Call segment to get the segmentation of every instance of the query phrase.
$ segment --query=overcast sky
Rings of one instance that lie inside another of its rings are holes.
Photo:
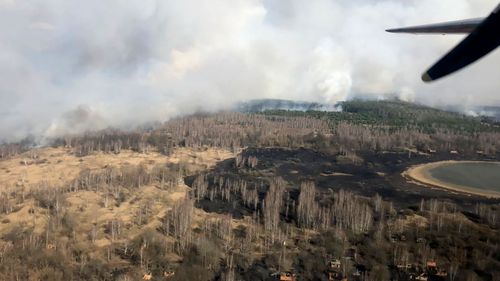
[[[172,116],[201,110],[217,110],[228,106],[237,101],[258,98],[281,98],[335,103],[358,95],[381,98],[393,93],[405,99],[438,106],[457,106],[466,110],[475,105],[500,105],[499,80],[500,50],[463,71],[431,85],[420,82],[420,74],[464,37],[462,36],[421,36],[385,33],[385,28],[486,16],[498,4],[498,0],[262,0],[136,0],[88,0],[82,1],[60,0],[0,0],[0,140],[14,140],[30,134],[49,137],[64,133],[72,133],[112,126],[127,128],[149,121],[163,121]]]

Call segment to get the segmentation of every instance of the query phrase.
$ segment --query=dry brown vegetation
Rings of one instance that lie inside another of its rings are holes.
[[[495,157],[499,134],[463,135],[439,129],[433,136],[412,127],[387,128],[383,125],[354,124],[342,121],[335,124],[320,118],[231,113],[190,116],[169,121],[153,129],[126,133],[110,130],[65,137],[55,141],[52,148],[25,150],[21,145],[4,145],[0,152],[0,280],[269,280],[278,271],[295,270],[302,280],[323,280],[330,276],[336,280],[408,280],[424,273],[437,277],[438,273],[424,266],[430,261],[435,261],[449,272],[449,280],[491,280],[500,265],[498,229],[500,209],[495,204],[471,203],[465,207],[452,200],[422,200],[419,206],[388,200],[373,192],[368,195],[357,192],[376,179],[383,183],[412,155],[432,157],[421,150],[435,148],[445,150],[463,147],[469,152],[486,146],[488,157]],[[280,166],[275,159],[281,153],[291,156]],[[317,158],[328,159],[328,165],[314,165]],[[340,260],[340,267],[331,269],[329,261]],[[373,153],[369,162],[362,153]],[[343,183],[342,187],[324,184]],[[386,154],[397,155],[391,160]]]
[[[155,152],[141,153],[126,150],[122,150],[119,154],[96,152],[83,157],[76,156],[71,149],[58,147],[32,150],[0,162],[0,233],[4,254],[19,242],[29,241],[29,245],[24,245],[41,252],[56,251],[74,262],[80,258],[82,265],[87,261],[107,256],[109,263],[114,258],[117,245],[126,245],[150,229],[160,228],[166,215],[175,213],[177,206],[184,206],[182,198],[186,198],[189,188],[183,182],[183,176],[209,168],[217,162],[233,156],[230,152],[218,149],[197,149],[179,148],[167,156]],[[43,272],[30,274],[24,271],[19,278],[34,280],[38,278],[53,280],[47,277],[42,278]],[[15,274],[4,269],[0,275],[2,280],[10,280]],[[82,257],[75,256],[71,252],[82,247]],[[178,256],[172,255],[172,261],[178,260]],[[142,270],[148,270],[143,264]],[[59,279],[57,274],[51,277]],[[191,223],[184,227],[191,228]]]

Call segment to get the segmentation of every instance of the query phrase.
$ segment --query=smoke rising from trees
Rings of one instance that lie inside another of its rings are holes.
[[[392,95],[433,105],[466,107],[479,104],[500,104],[498,96],[498,52],[452,77],[431,85],[423,85],[419,78],[422,72],[462,38],[458,36],[421,36],[385,34],[385,28],[487,15],[498,2],[493,0],[449,0],[437,1],[355,0],[281,1],[277,0],[153,1],[65,1],[61,0],[33,1],[0,0],[0,140],[15,140],[30,134],[48,137],[111,126],[125,128],[151,121],[162,121],[174,116],[200,110],[209,111],[227,108],[238,101],[259,98],[283,98],[332,103],[360,95],[376,98]]]

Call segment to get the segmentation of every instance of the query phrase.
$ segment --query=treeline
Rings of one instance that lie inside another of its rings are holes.
[[[11,157],[27,151],[33,148],[36,144],[35,138],[33,136],[29,136],[25,138],[18,142],[8,142],[0,143],[0,160],[3,159],[9,158]]]
[[[123,132],[115,130],[109,130],[85,134],[80,136],[68,136],[58,139],[54,143],[55,147],[61,145],[73,148],[77,155],[83,156],[96,151],[102,151],[108,153],[118,153],[123,149],[129,149],[140,152],[146,152],[153,149],[165,154],[171,153],[174,147],[201,147],[205,146],[216,147],[233,150],[248,146],[280,146],[295,147],[306,146],[307,135],[318,134],[328,134],[330,130],[327,123],[313,118],[274,117],[252,114],[224,112],[215,114],[189,116],[170,120],[157,128],[149,131]]]
[[[57,147],[63,146],[67,148],[71,148],[76,155],[82,157],[95,152],[114,153],[118,154],[123,150],[130,150],[143,153],[156,148],[153,148],[148,142],[148,133],[139,131],[131,132],[127,132],[109,129],[95,132],[88,132],[81,135],[69,135],[55,140],[52,144],[52,146]]]
[[[357,125],[383,126],[397,129],[402,128],[417,129],[425,133],[433,133],[438,129],[459,133],[496,132],[500,132],[500,124],[496,123],[485,117],[475,117],[453,112],[438,109],[412,103],[397,101],[352,100],[339,103],[340,111],[302,111],[270,110],[263,113],[269,115],[310,117],[327,119],[333,123],[346,122]]]
[[[492,123],[483,123],[482,119],[396,101],[352,101],[341,103],[344,111],[336,112],[306,111],[268,111],[261,113],[247,113],[225,112],[210,114],[199,114],[173,119],[149,129],[139,129],[128,132],[116,130],[108,130],[86,133],[82,135],[67,136],[54,140],[53,145],[71,147],[77,155],[84,156],[96,151],[108,153],[118,153],[125,148],[140,152],[156,151],[168,155],[177,147],[217,147],[235,151],[248,146],[263,147],[277,146],[293,148],[304,147],[334,153],[354,155],[361,151],[377,151],[398,150],[408,148],[416,148],[423,151],[449,152],[453,150],[468,154],[479,154],[495,156],[500,149],[500,127]],[[5,158],[23,152],[25,145],[18,144],[0,145],[0,157]]]
[[[77,155],[83,156],[96,151],[111,153],[118,153],[123,149],[131,149],[139,152],[158,151],[165,154],[171,153],[175,147],[190,147],[197,148],[205,146],[222,148],[235,151],[247,146],[266,147],[276,146],[293,148],[304,147],[332,153],[350,154],[362,151],[392,151],[407,148],[416,148],[422,151],[450,152],[454,150],[467,154],[496,155],[500,148],[500,132],[481,131],[477,132],[458,131],[434,126],[432,133],[426,133],[423,128],[409,126],[393,127],[385,125],[376,125],[358,124],[346,121],[333,122],[326,118],[315,118],[307,115],[299,117],[234,113],[217,113],[206,115],[198,115],[170,120],[154,130],[141,132],[140,131],[128,133],[116,131],[104,131],[73,137],[68,136],[55,142],[55,145],[62,145],[72,147]]]

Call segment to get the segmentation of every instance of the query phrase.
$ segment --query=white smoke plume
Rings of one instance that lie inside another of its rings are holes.
[[[289,0],[182,0],[141,0],[82,1],[64,0],[0,0],[0,140],[15,140],[30,134],[47,137],[109,127],[129,128],[150,121],[163,121],[173,116],[201,110],[216,110],[225,108],[238,101],[261,98],[280,98],[332,103],[358,95],[382,98],[388,94],[433,105],[466,107],[481,104],[500,104],[498,70],[500,55],[498,51],[458,74],[431,85],[423,84],[419,78],[421,73],[460,40],[463,36],[418,36],[389,34],[383,30],[393,27],[485,16],[497,5],[498,0],[319,0],[311,1]]]

